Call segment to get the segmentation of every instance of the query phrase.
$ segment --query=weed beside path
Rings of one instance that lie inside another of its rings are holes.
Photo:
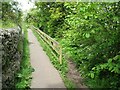
[[[32,70],[30,62],[29,49],[28,34],[27,35],[28,32],[26,26],[25,25],[27,24],[23,24],[22,28],[24,33],[23,49],[23,57],[21,63],[21,68],[16,77],[18,80],[18,82],[16,84],[16,88],[30,88],[31,81],[32,77],[31,78]]]

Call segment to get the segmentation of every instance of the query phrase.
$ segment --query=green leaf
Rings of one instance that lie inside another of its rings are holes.
[[[87,37],[85,38],[87,38],[91,37],[90,36],[89,32],[88,34],[87,32],[85,36]]]
[[[93,33],[95,33],[95,30],[90,31]]]
[[[18,73],[18,77],[21,78],[22,76],[21,72],[19,75]]]
[[[109,58],[108,63],[111,63],[112,61],[112,59],[110,59]]]
[[[92,70],[95,70],[95,67],[93,67]]]
[[[91,78],[94,78],[94,73],[91,73]]]

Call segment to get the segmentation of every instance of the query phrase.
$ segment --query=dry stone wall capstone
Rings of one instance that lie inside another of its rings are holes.
[[[17,80],[16,78],[16,74],[20,69],[20,64],[22,57],[22,49],[23,51],[22,46],[23,45],[22,42],[23,40],[22,35],[22,31],[20,27],[15,27],[17,28],[4,29],[0,29],[0,41],[1,39],[0,44],[0,66],[2,66],[1,69],[2,67],[2,71],[0,69],[0,72],[2,72],[2,75],[0,73],[0,76],[3,78],[0,78],[0,83],[2,79],[2,88],[15,88],[15,84]]]

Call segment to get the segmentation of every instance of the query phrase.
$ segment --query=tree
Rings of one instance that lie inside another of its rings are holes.
[[[9,22],[19,24],[20,23],[22,19],[21,20],[22,13],[21,9],[19,9],[17,5],[18,5],[18,2],[8,1],[10,2],[2,2],[2,13],[1,17],[3,24],[7,24]]]
[[[69,56],[77,65],[78,70],[79,70],[82,75],[87,81],[87,85],[92,88],[94,87],[96,88],[100,87],[104,88],[108,87],[113,88],[120,88],[120,82],[119,78],[120,74],[120,38],[119,40],[120,32],[120,20],[120,16],[119,18],[120,12],[120,7],[119,9],[120,2],[110,3],[96,3],[98,2],[85,3],[79,2],[81,3],[67,3],[69,2],[61,3],[52,3],[54,2],[48,3],[50,2],[44,3],[40,2],[36,2],[36,7],[38,7],[34,9],[34,13],[30,11],[31,18],[32,17],[38,21],[33,21],[34,24],[38,27],[43,27],[43,31],[49,35],[56,39],[61,43],[63,48],[63,52]]]

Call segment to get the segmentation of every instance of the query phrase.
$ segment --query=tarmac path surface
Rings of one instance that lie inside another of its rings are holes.
[[[43,49],[40,45],[33,33],[32,30],[28,29],[28,40],[30,44],[29,46],[30,50],[30,60],[32,67],[36,70],[32,73],[32,77],[31,88],[65,88],[64,82],[62,80],[59,74],[59,73],[52,64],[49,59],[49,58],[43,50]]]

